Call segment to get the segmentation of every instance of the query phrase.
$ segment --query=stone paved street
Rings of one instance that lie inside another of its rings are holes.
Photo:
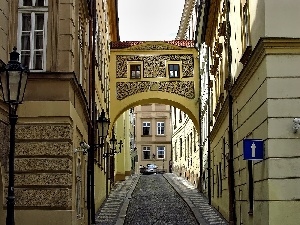
[[[168,181],[187,203],[194,213],[194,214],[201,225],[217,225],[228,224],[224,218],[220,215],[218,211],[208,204],[208,201],[205,196],[204,196],[190,183],[182,177],[178,177],[177,175],[171,173],[167,173],[163,175]]]
[[[192,224],[209,225],[228,224],[216,210],[208,204],[207,200],[196,188],[183,178],[170,173],[162,175],[136,175],[128,177],[124,182],[117,183],[107,199],[97,213],[96,220],[96,225],[111,225],[115,224],[120,225],[124,224],[128,225],[143,224],[182,224],[194,225]],[[171,189],[170,183],[173,187]],[[150,209],[145,210],[146,207]]]
[[[171,224],[190,225],[199,225],[194,215],[186,203],[161,174],[154,174],[152,175],[141,175],[135,190],[134,191],[127,212],[124,224],[127,225],[147,225],[152,224],[161,225],[166,224],[173,225]]]

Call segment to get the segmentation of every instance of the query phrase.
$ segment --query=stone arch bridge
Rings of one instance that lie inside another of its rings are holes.
[[[186,113],[192,120],[197,130],[199,131],[199,68],[198,53],[194,46],[194,42],[190,40],[176,40],[172,41],[151,41],[147,42],[139,41],[111,42],[110,69],[110,98],[111,102],[110,119],[113,124],[122,113],[132,107],[145,104],[156,103],[170,105],[180,109]]]

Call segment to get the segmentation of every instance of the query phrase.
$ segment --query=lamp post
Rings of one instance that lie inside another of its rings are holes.
[[[100,143],[99,146],[101,149],[102,150],[104,146],[104,139],[106,138],[110,122],[109,119],[108,120],[105,116],[105,112],[103,108],[102,110],[99,117],[97,121],[98,127],[98,134],[100,139]]]
[[[9,180],[8,187],[7,208],[7,212],[6,225],[14,225],[14,206],[15,202],[14,187],[14,168],[15,146],[15,128],[18,117],[17,113],[17,109],[18,105],[22,103],[27,82],[27,78],[29,73],[29,68],[23,67],[19,61],[19,55],[15,46],[10,54],[10,60],[7,65],[0,67],[0,78],[1,90],[3,95],[3,99],[5,103],[9,104],[9,111],[10,133],[10,139],[9,162]]]
[[[114,133],[113,132],[112,138],[110,140],[110,145],[112,146],[112,150],[111,148],[113,155],[115,153],[117,142],[117,140]]]

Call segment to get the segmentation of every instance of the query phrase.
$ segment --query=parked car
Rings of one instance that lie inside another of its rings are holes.
[[[140,172],[143,174],[156,174],[157,172],[157,165],[153,164],[147,164],[147,167],[144,167],[140,169]]]

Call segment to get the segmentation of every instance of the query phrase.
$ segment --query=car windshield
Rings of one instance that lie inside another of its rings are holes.
[[[156,165],[152,164],[147,165],[148,168],[156,168]]]

